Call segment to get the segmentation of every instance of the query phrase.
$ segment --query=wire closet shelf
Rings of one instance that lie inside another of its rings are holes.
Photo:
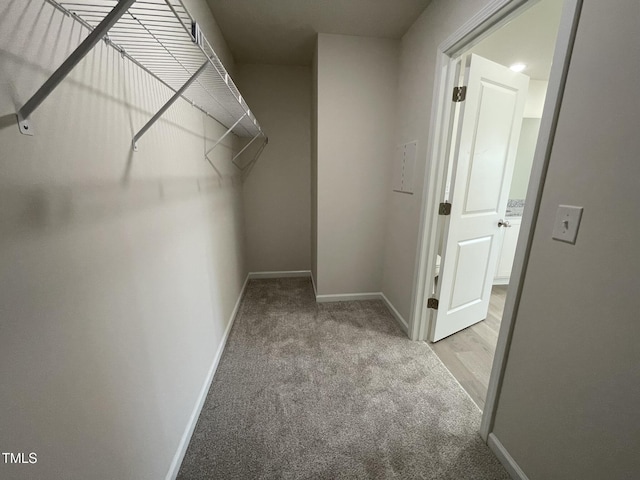
[[[59,70],[69,70],[101,39],[174,92],[173,96],[134,137],[134,144],[176,99],[181,97],[229,129],[222,137],[230,133],[255,140],[259,136],[263,136],[265,144],[267,139],[258,122],[206,37],[181,0],[45,0],[52,6],[76,19],[91,32],[85,41],[66,61],[72,64],[66,68],[64,63]],[[18,113],[19,122],[26,119],[50,91],[38,92]],[[55,83],[48,89],[46,82],[40,90],[51,90],[57,85],[54,78],[58,71],[48,80]],[[60,74],[63,79],[67,71]]]

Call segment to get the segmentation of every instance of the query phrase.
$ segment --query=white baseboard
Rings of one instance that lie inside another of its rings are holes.
[[[230,319],[197,400],[185,430],[166,476],[166,480],[175,480],[177,476],[205,401],[231,330],[239,309],[249,279],[281,278],[304,277],[311,276],[315,294],[316,290],[314,279],[310,271],[286,271],[284,272],[252,272],[247,275],[231,315]],[[327,302],[361,300],[382,300],[385,305],[403,330],[407,332],[407,323],[383,293],[379,292],[370,293],[325,295],[316,295],[316,302]],[[528,480],[525,476],[521,478]]]
[[[406,321],[384,294],[381,292],[357,293],[349,294],[340,294],[318,295],[316,291],[316,302],[320,303],[331,302],[346,301],[369,300],[382,300],[385,305],[400,327],[405,333],[408,333],[408,324]],[[315,290],[315,284],[314,286],[314,292]]]
[[[518,480],[527,480],[529,479],[495,435],[494,433],[490,433],[488,439],[488,445],[513,479]]]
[[[381,291],[380,295],[387,308],[391,313],[394,317],[403,331],[408,335],[408,324],[406,321],[389,300]]]
[[[284,278],[288,278],[307,277],[311,276],[311,272],[308,270],[303,270],[301,271],[275,271],[255,272],[251,272],[247,275],[249,279],[263,279]]]
[[[315,280],[313,274],[311,274],[311,280],[314,292],[314,296],[315,296],[317,302],[317,296],[318,296],[317,292],[317,288],[315,282]]]
[[[346,301],[369,300],[376,300],[381,299],[380,292],[370,292],[368,293],[362,293],[340,294],[316,295],[316,300],[318,303],[333,302]]]
[[[493,285],[508,285],[510,280],[510,278],[508,277],[503,277],[499,278],[495,278],[493,281]]]
[[[175,480],[179,472],[180,467],[185,455],[202,409],[212,382],[232,327],[234,322],[250,276],[250,273],[246,278],[243,285],[231,315],[230,320],[225,331],[221,342],[217,350],[210,368],[184,432],[166,476],[166,480]]]

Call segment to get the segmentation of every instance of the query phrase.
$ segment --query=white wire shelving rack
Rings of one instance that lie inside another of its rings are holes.
[[[17,114],[20,131],[27,135],[34,135],[29,116],[98,42],[103,40],[175,93],[133,137],[132,147],[137,150],[137,142],[178,98],[183,98],[228,129],[205,154],[207,161],[209,153],[230,133],[251,139],[233,158],[233,164],[242,170],[254,162],[267,144],[268,139],[214,50],[181,0],[44,0],[55,8],[72,17],[88,29],[90,33],[28,101],[19,109]],[[253,160],[243,168],[234,161],[260,136],[263,140]]]

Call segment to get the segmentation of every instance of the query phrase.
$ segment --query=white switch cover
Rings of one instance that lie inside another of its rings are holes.
[[[552,236],[553,239],[572,244],[576,243],[577,234],[583,210],[583,207],[563,205],[559,205],[557,212],[554,226]]]

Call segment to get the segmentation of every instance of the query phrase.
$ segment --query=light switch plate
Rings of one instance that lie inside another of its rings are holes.
[[[584,207],[564,205],[559,205],[557,212],[554,226],[552,236],[553,239],[572,244],[575,244],[583,210]]]

